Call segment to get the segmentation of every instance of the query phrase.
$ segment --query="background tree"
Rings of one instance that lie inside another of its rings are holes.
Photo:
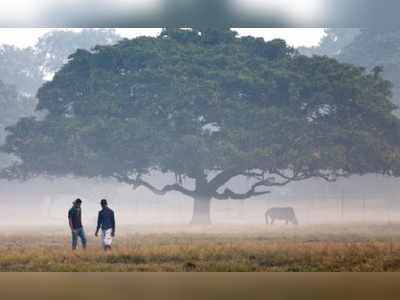
[[[194,199],[193,223],[210,223],[210,199],[244,199],[268,193],[271,186],[282,186],[291,182],[316,177],[330,181],[352,174],[379,173],[398,176],[399,158],[399,121],[392,113],[395,107],[390,101],[390,82],[383,80],[379,72],[370,73],[359,67],[341,63],[327,57],[308,57],[299,55],[282,40],[265,41],[250,37],[237,38],[235,32],[227,30],[182,30],[166,29],[156,38],[143,37],[130,40],[124,40],[113,46],[97,46],[93,52],[78,50],[52,80],[41,87],[38,94],[39,101],[37,109],[49,112],[43,120],[24,118],[11,128],[4,150],[21,158],[22,162],[6,170],[9,177],[30,177],[42,174],[55,176],[74,175],[89,177],[112,177],[136,187],[145,187],[160,195],[173,191],[177,191]],[[151,183],[154,171],[176,175],[174,182],[161,186]],[[247,176],[252,184],[247,191],[238,191],[231,183],[235,178]]]
[[[35,46],[35,53],[40,60],[41,64],[40,64],[42,71],[46,74],[53,74],[61,68],[64,64],[68,62],[68,57],[78,49],[90,50],[97,45],[109,45],[115,43],[122,38],[115,32],[115,29],[84,29],[78,32],[74,31],[67,31],[63,30],[51,31],[41,37]]]
[[[340,61],[364,67],[369,70],[379,67],[382,67],[382,77],[393,82],[393,101],[396,105],[400,104],[400,28],[395,28],[375,29],[370,28],[362,30],[358,29],[345,28],[341,29],[327,29],[326,34],[322,39],[319,46],[310,48],[302,47],[298,49],[302,54],[311,55],[327,55]]]
[[[0,111],[0,144],[3,144],[5,142],[6,134],[5,128],[16,123],[19,118],[25,117],[30,115],[37,103],[34,100],[27,96],[22,95],[18,93],[15,87],[7,85],[0,81],[0,107],[2,108]],[[0,169],[4,168],[8,166],[14,162],[16,158],[12,156],[0,153]]]
[[[84,49],[89,50],[97,45],[107,45],[115,43],[122,38],[112,29],[84,29],[78,32],[72,31],[65,31],[59,30],[51,31],[41,37],[33,47],[21,48],[9,45],[0,45],[0,80],[9,85],[14,85],[18,92],[34,96],[39,88],[47,78],[57,71],[68,61],[68,57],[78,49]]]
[[[6,45],[0,45],[0,79],[3,83],[14,86],[21,93],[34,96],[37,90],[43,82],[43,75],[40,66],[41,62],[34,49],[30,47],[22,49],[14,46]]]
[[[393,101],[396,105],[400,105],[400,28],[394,28],[392,29],[364,29],[349,45],[345,47],[337,58],[342,62],[346,62],[365,67],[370,71],[376,67],[381,67],[382,77],[393,82]]]
[[[324,35],[320,41],[318,46],[308,47],[299,47],[298,49],[300,53],[308,56],[317,55],[326,55],[331,57],[335,57],[341,54],[344,48],[353,42],[356,37],[360,34],[360,29],[356,28],[328,28],[324,30]]]

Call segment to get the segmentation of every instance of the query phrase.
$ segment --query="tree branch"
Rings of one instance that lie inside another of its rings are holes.
[[[219,187],[224,185],[226,183],[232,178],[242,173],[243,169],[235,168],[234,168],[224,171],[221,172],[217,175],[211,180],[209,181],[208,185],[210,189],[211,190],[216,191]]]
[[[274,174],[279,176],[285,179],[293,181],[297,181],[306,179],[314,177],[321,178],[328,182],[335,182],[340,177],[348,177],[349,175],[348,173],[344,172],[340,172],[334,171],[330,173],[324,173],[320,170],[316,171],[311,171],[297,172],[293,171],[293,175],[291,176],[286,175],[281,172],[277,170],[275,170],[270,174]]]
[[[124,182],[132,185],[134,190],[140,187],[145,187],[157,195],[164,195],[169,192],[173,191],[177,191],[182,193],[183,194],[191,197],[195,196],[195,191],[191,191],[176,183],[175,184],[167,185],[160,189],[149,183],[143,180],[139,177],[135,179],[131,178],[128,176],[114,175],[115,178],[122,182]]]
[[[238,200],[244,200],[251,197],[262,195],[270,193],[270,191],[259,191],[261,192],[255,191],[251,191],[250,189],[247,193],[239,194],[241,193],[236,193],[231,190],[227,188],[226,188],[223,193],[215,193],[213,197],[216,199],[221,200],[231,199]]]
[[[270,191],[257,191],[257,188],[262,187],[284,186],[284,185],[288,184],[291,180],[286,180],[282,182],[270,182],[271,178],[263,180],[262,180],[252,185],[248,192],[244,193],[236,193],[231,190],[232,189],[226,188],[223,193],[217,193],[219,192],[214,193],[213,197],[220,200],[232,199],[237,200],[241,200],[256,196],[262,195],[270,193]]]
[[[270,172],[270,174],[279,176],[280,177],[288,181],[294,181],[303,180],[308,178],[312,176],[308,176],[304,173],[293,170],[293,174],[290,176],[291,175],[286,175],[282,172],[278,170],[274,170]]]
[[[323,179],[328,182],[336,182],[339,177],[348,177],[349,175],[348,173],[344,172],[342,173],[334,172],[331,174],[325,174],[320,171],[318,171],[313,174],[314,177],[318,177]]]
[[[243,172],[241,175],[248,177],[253,177],[260,180],[263,180],[265,176],[265,172],[263,171],[258,171],[260,172],[254,171],[245,171],[247,172]]]

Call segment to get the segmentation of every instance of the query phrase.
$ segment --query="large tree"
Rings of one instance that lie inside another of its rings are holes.
[[[25,118],[9,129],[5,150],[20,157],[22,162],[6,170],[9,177],[30,177],[41,174],[60,176],[72,174],[89,177],[112,177],[136,187],[145,187],[161,195],[175,190],[194,199],[193,223],[210,223],[210,199],[244,199],[269,193],[268,188],[314,177],[332,181],[339,177],[354,174],[377,173],[398,175],[400,152],[399,120],[392,114],[394,106],[391,102],[390,82],[383,80],[378,69],[370,73],[359,67],[341,63],[327,57],[308,57],[300,55],[281,40],[266,41],[250,37],[238,38],[235,32],[227,30],[180,30],[166,29],[156,38],[144,37],[122,41],[115,45],[96,47],[94,51],[78,50],[50,82],[43,85],[38,94],[39,101],[37,109],[49,112],[43,120]],[[176,175],[175,182],[162,186],[152,183],[153,171]],[[248,191],[240,191],[232,184],[236,177],[247,176],[251,182]]]

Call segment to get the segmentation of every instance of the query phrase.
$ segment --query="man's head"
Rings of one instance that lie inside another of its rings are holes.
[[[73,203],[74,206],[76,207],[80,207],[82,202],[82,200],[78,198],[79,199],[76,199]]]
[[[103,208],[107,207],[108,204],[106,199],[102,199],[100,202],[100,203],[102,207]]]

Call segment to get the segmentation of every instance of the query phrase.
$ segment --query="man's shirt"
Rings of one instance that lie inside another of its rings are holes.
[[[69,210],[68,215],[68,217],[71,222],[73,230],[74,229],[78,229],[82,228],[81,213],[81,209],[79,208],[73,207]]]
[[[110,208],[106,207],[99,211],[98,218],[97,226],[98,230],[100,227],[102,230],[106,230],[111,228],[113,231],[114,233],[115,229],[115,223],[114,212]]]

